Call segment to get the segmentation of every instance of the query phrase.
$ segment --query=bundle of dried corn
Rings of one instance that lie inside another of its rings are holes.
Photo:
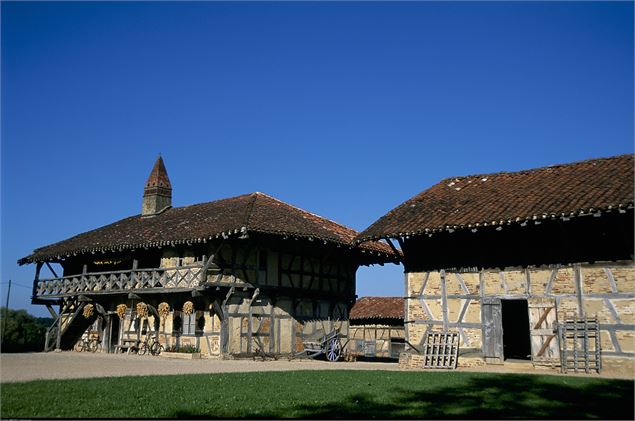
[[[158,312],[161,318],[164,319],[168,316],[170,311],[169,304],[165,302],[161,302],[158,306]]]
[[[94,308],[93,304],[86,304],[83,309],[83,317],[87,319],[93,316],[94,312]]]
[[[190,301],[186,301],[183,306],[183,313],[187,315],[192,314],[194,311],[194,306],[192,302]]]
[[[122,320],[125,318],[125,315],[127,308],[126,304],[118,304],[116,308],[116,312],[119,318]]]
[[[148,316],[148,309],[147,304],[143,302],[139,302],[136,306],[136,312],[138,317],[141,318],[147,318]]]

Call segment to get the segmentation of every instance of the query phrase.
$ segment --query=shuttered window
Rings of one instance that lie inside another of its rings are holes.
[[[187,315],[183,313],[182,320],[182,334],[185,335],[193,335],[195,334],[196,326],[196,313],[192,313]]]

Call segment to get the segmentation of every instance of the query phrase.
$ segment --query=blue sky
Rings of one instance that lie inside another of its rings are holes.
[[[164,157],[174,190],[173,205],[179,206],[260,191],[361,231],[399,203],[448,176],[515,170],[633,152],[633,2],[348,2],[193,2],[15,3],[2,1],[1,57],[2,113],[1,178],[2,304],[8,278],[19,284],[12,288],[10,306],[45,316],[46,310],[28,304],[34,267],[17,267],[16,260],[39,247],[140,212],[143,184],[159,151]],[[391,265],[359,269],[357,295],[403,295],[403,267]]]

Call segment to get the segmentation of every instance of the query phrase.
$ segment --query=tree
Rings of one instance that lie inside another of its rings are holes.
[[[0,332],[2,340],[0,351],[4,353],[42,351],[44,347],[45,335],[46,330],[54,321],[50,318],[37,318],[29,314],[24,310],[10,310],[9,308],[6,321],[6,331],[1,331],[5,325],[5,321],[1,319],[0,328]],[[5,318],[5,308],[0,308],[0,317]]]

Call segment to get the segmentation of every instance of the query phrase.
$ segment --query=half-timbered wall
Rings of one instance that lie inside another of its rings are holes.
[[[559,319],[564,320],[567,314],[574,313],[580,316],[596,317],[600,320],[602,357],[635,359],[635,268],[630,264],[576,264],[563,267],[497,270],[485,270],[474,272],[440,271],[412,272],[406,274],[407,293],[406,314],[406,339],[415,346],[420,344],[428,330],[446,330],[457,331],[461,338],[461,355],[475,353],[492,362],[502,361],[502,328],[500,324],[500,302],[506,299],[526,299],[528,304],[532,360],[536,363],[555,364],[559,360],[558,339],[553,332]]]
[[[398,358],[398,353],[404,350],[404,345],[405,333],[404,326],[379,324],[367,324],[363,325],[351,325],[349,328],[349,336],[348,351],[361,356],[387,358]]]
[[[104,282],[94,288],[87,288],[81,291],[99,302],[110,314],[111,321],[105,325],[103,334],[109,336],[109,349],[159,332],[160,341],[164,346],[191,345],[199,348],[204,355],[271,353],[286,354],[302,351],[302,340],[320,331],[328,331],[336,326],[344,336],[348,334],[348,311],[355,298],[355,273],[357,266],[348,255],[334,247],[278,249],[261,242],[241,241],[197,247],[162,248],[159,268],[150,268],[154,274],[153,287],[147,290],[137,281],[133,286],[127,279],[111,294],[107,293],[108,283]],[[162,321],[157,321],[151,313],[145,325],[141,325],[135,314],[135,306],[140,300],[156,308],[162,301],[170,305],[170,314]],[[182,312],[185,301],[193,301],[197,326],[194,332],[186,332],[180,325],[184,317]],[[110,327],[118,304],[126,304],[128,308],[127,318],[119,323],[115,338],[111,338]],[[207,257],[213,255],[214,268],[202,276]],[[89,274],[79,276],[98,283],[100,275],[96,277]],[[121,291],[127,289],[137,297],[131,298]],[[135,279],[141,279],[140,272],[135,272]]]

